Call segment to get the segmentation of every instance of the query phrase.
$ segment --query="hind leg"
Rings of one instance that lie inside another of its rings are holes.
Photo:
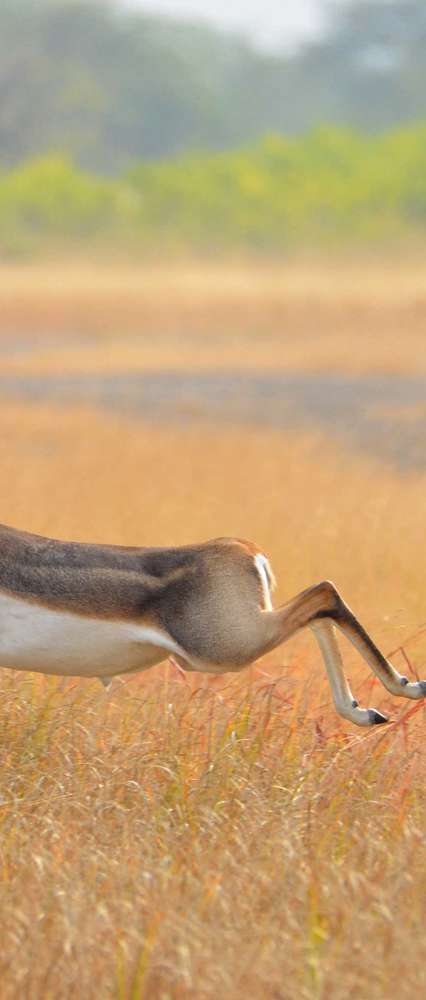
[[[343,671],[343,664],[339,648],[336,639],[332,621],[328,619],[323,619],[312,623],[311,628],[318,642],[322,654],[328,677],[336,710],[338,714],[359,726],[369,726],[373,724],[385,723],[388,719],[375,709],[361,709],[354,697]]]
[[[309,626],[314,630],[322,652],[330,681],[337,710],[358,725],[367,725],[386,720],[373,710],[367,710],[367,715],[360,716],[359,711],[350,711],[350,700],[352,694],[343,674],[341,657],[331,625],[336,625],[355,646],[386,689],[393,695],[415,699],[426,697],[426,681],[410,682],[396,670],[380,651],[366,631],[347,606],[332,583],[325,581],[300,594],[285,605],[275,611],[264,613],[265,641],[262,652],[272,649],[304,627]],[[355,703],[352,709],[359,709]]]

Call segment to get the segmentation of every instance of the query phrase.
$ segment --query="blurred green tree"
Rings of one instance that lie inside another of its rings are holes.
[[[5,167],[52,150],[71,154],[80,166],[107,173],[117,172],[136,160],[168,157],[190,149],[220,150],[253,140],[262,133],[275,132],[294,134],[326,122],[374,131],[426,116],[426,8],[424,0],[358,0],[333,9],[326,34],[291,57],[255,52],[248,44],[202,25],[142,15],[101,0],[0,0],[0,163]]]

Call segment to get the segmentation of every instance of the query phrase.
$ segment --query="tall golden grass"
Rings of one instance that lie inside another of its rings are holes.
[[[360,701],[390,711],[395,723],[364,734],[335,716],[316,647],[304,634],[236,678],[181,677],[167,664],[129,682],[116,679],[108,695],[96,681],[67,681],[1,672],[0,997],[4,998],[113,1000],[238,1000],[243,996],[268,1000],[412,1000],[426,991],[422,945],[426,914],[424,709],[421,704],[393,703],[345,643],[345,662]],[[185,427],[162,428],[94,412],[16,403],[0,407],[0,521],[50,535],[133,544],[177,544],[221,534],[249,536],[266,548],[279,580],[277,601],[328,575],[333,578],[368,629],[399,666],[415,674],[423,664],[425,607],[423,543],[425,476],[408,477],[332,449],[321,436],[298,437],[270,431]]]

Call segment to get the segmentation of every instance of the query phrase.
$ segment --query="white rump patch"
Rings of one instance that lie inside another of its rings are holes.
[[[271,611],[273,610],[271,595],[271,593],[275,586],[275,578],[270,566],[268,559],[263,554],[259,553],[254,558],[255,567],[259,575],[262,587],[264,602],[264,610]]]

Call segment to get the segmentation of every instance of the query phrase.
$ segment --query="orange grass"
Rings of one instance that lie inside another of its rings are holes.
[[[257,265],[250,264],[158,266],[66,265],[3,266],[0,270],[0,351],[6,345],[9,350],[2,358],[2,370],[11,372],[108,371],[153,369],[161,367],[195,369],[218,368],[405,373],[425,372],[426,272],[422,261],[345,263],[327,265],[292,263]],[[23,335],[39,348],[35,355],[13,348],[13,336]],[[90,334],[90,343],[81,343],[81,335]]]
[[[362,702],[391,711],[396,724],[364,734],[336,717],[315,645],[303,635],[235,678],[183,677],[166,664],[132,681],[115,680],[109,695],[94,681],[63,681],[1,671],[0,898],[0,1000],[69,1000],[77,996],[89,1000],[238,1000],[242,997],[270,1000],[412,1000],[426,991],[422,944],[426,916],[425,783],[425,725],[423,705],[392,702],[346,644],[341,643],[353,685]],[[278,601],[325,576],[332,576],[367,627],[402,670],[418,672],[426,645],[423,554],[425,477],[399,478],[393,471],[332,451],[322,438],[299,438],[274,432],[188,427],[158,428],[93,412],[16,404],[0,406],[0,521],[59,536],[135,544],[173,544],[225,533],[251,536],[268,551],[279,580]]]
[[[2,827],[0,855],[2,878],[2,996],[117,998],[238,998],[395,997],[410,998],[424,994],[426,974],[418,955],[426,908],[422,726],[411,724],[405,739],[401,730],[357,736],[329,718],[325,734],[311,713],[309,695],[283,706],[270,690],[257,691],[240,682],[222,693],[206,688],[193,691],[176,679],[117,685],[108,702],[91,681],[84,685],[8,677],[2,683]]]

